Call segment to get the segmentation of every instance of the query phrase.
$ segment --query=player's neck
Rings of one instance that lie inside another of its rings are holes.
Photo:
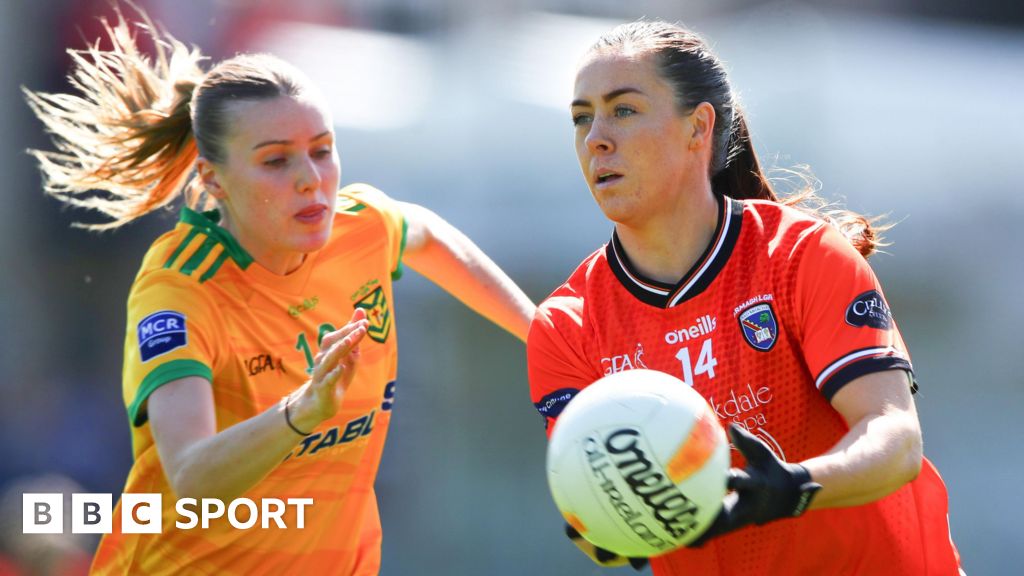
[[[275,249],[260,242],[255,234],[249,234],[230,217],[230,213],[225,209],[222,213],[221,227],[231,234],[239,244],[253,259],[255,263],[272,273],[281,276],[287,275],[300,267],[305,260],[306,254],[300,252]]]
[[[619,239],[634,269],[646,278],[674,285],[689,271],[711,241],[717,225],[719,207],[717,197],[712,193],[696,195],[678,209],[666,211],[647,221],[641,226],[630,226],[619,223],[616,228]]]

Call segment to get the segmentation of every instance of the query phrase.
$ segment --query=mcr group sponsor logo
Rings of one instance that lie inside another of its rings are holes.
[[[165,310],[148,315],[139,322],[137,328],[137,336],[141,361],[145,362],[179,348],[187,345],[186,316],[178,311]]]
[[[369,325],[367,333],[370,338],[381,343],[385,342],[389,334],[392,323],[390,311],[382,285],[378,286],[353,305],[357,308],[365,309]]]

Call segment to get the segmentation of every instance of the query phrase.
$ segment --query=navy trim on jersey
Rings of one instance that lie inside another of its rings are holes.
[[[847,384],[859,377],[868,374],[887,370],[900,369],[905,370],[910,373],[912,382],[911,393],[916,392],[917,386],[912,367],[909,361],[902,357],[896,356],[874,356],[859,360],[836,371],[821,387],[821,392],[830,403],[838,391]]]
[[[743,203],[720,195],[718,205],[718,218],[712,240],[692,267],[676,284],[670,284],[650,279],[637,272],[623,248],[616,231],[606,246],[606,259],[613,272],[623,286],[639,300],[649,305],[664,308],[673,307],[702,293],[711,283],[726,264],[739,237],[743,215]]]

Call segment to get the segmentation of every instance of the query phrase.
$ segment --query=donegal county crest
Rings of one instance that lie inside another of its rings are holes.
[[[763,303],[752,306],[740,313],[739,318],[740,327],[748,344],[760,351],[768,351],[775,345],[778,335],[778,327],[776,318],[769,303]]]
[[[367,334],[373,340],[381,343],[385,342],[389,334],[392,322],[383,287],[379,286],[353,305],[356,308],[361,308],[365,310],[369,324]]]

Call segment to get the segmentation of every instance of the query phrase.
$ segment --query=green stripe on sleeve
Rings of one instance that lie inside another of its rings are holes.
[[[164,264],[163,268],[167,269],[172,267],[175,261],[178,257],[191,242],[198,233],[199,232],[198,228],[193,227]]]
[[[220,220],[220,213],[216,210],[199,213],[183,205],[180,221],[193,226],[223,244],[233,260],[237,263],[240,269],[244,270],[253,262],[252,258],[229,232],[217,224]]]
[[[184,264],[180,269],[185,275],[189,275],[203,262],[210,252],[218,243],[217,239],[209,235],[200,247]]]
[[[407,232],[408,226],[407,221],[403,215],[402,222],[402,231],[397,265],[394,271],[392,271],[391,276],[392,281],[397,281],[402,277],[404,270],[402,259],[407,241]]]
[[[206,272],[200,276],[199,281],[201,284],[214,276],[224,262],[230,255],[228,250],[223,250]]]
[[[180,359],[167,362],[154,369],[144,378],[137,391],[135,399],[128,408],[129,420],[134,427],[142,426],[148,420],[148,416],[142,407],[150,395],[161,386],[174,380],[192,376],[198,376],[212,382],[212,371],[208,366],[198,361],[189,359]]]

